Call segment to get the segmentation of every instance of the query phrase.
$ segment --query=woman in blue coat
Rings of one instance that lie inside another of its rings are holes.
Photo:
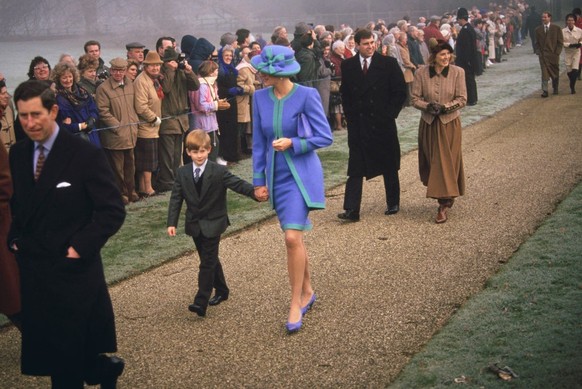
[[[97,132],[92,132],[99,118],[98,109],[94,100],[90,93],[78,84],[80,77],[77,69],[69,63],[61,62],[54,67],[52,78],[56,85],[56,96],[59,109],[57,120],[59,127],[64,129],[70,133],[80,136],[101,148],[100,138]]]
[[[313,228],[308,216],[310,210],[323,209],[325,205],[325,193],[322,167],[315,150],[330,145],[333,141],[330,127],[324,113],[320,98],[316,89],[297,85],[290,81],[290,77],[298,73],[300,68],[291,49],[281,46],[272,45],[265,48],[261,54],[252,58],[251,63],[261,74],[265,88],[256,92],[253,98],[253,180],[256,196],[261,197],[268,193],[272,205],[276,212],[285,235],[289,276],[291,287],[291,303],[286,327],[289,334],[301,329],[303,315],[310,309],[316,298],[310,279],[308,257],[303,238],[303,231]]]

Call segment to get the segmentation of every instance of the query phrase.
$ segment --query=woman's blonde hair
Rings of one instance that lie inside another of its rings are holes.
[[[58,85],[60,85],[60,79],[68,70],[73,76],[74,83],[78,83],[80,79],[79,71],[74,66],[67,62],[59,62],[54,68],[51,75],[51,79]]]

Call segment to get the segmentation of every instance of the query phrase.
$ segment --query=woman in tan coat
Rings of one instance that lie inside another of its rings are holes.
[[[255,76],[257,71],[250,63],[250,58],[255,55],[261,53],[257,51],[252,52],[247,46],[240,51],[241,60],[236,67],[238,71],[237,81],[237,85],[243,89],[243,94],[236,96],[237,110],[237,119],[240,142],[239,151],[245,154],[252,154],[252,137],[251,114],[251,99],[258,84]]]
[[[403,71],[406,84],[407,97],[403,105],[405,107],[410,105],[411,87],[412,83],[414,79],[414,71],[416,70],[416,66],[414,65],[410,59],[410,55],[407,43],[408,38],[406,33],[400,33],[398,37],[398,42],[397,47],[399,50],[402,63],[401,67]]]
[[[465,184],[461,147],[462,139],[461,134],[460,109],[466,105],[466,90],[464,69],[451,64],[453,57],[453,49],[447,42],[439,41],[437,45],[432,48],[428,66],[423,67],[416,72],[412,88],[412,105],[421,111],[421,118],[419,126],[419,169],[421,181],[427,188],[427,197],[437,199],[439,206],[436,218],[436,223],[444,223],[447,219],[447,212],[452,206],[455,198],[464,194]]]
[[[160,72],[162,61],[157,52],[150,51],[143,62],[144,66],[143,72],[134,80],[135,111],[138,115],[140,122],[138,126],[137,138],[135,152],[135,167],[138,175],[139,193],[142,197],[149,197],[156,194],[152,186],[152,172],[156,171],[158,167],[158,147],[159,129],[161,122],[161,106],[164,95],[160,81]]]

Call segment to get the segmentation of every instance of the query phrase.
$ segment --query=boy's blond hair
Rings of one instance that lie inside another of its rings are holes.
[[[188,134],[186,138],[186,146],[187,150],[197,150],[201,148],[209,149],[210,151],[211,145],[211,141],[210,137],[204,130],[200,129],[195,129]]]

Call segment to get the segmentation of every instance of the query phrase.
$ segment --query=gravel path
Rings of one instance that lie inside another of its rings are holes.
[[[566,94],[567,78],[563,77],[561,95],[543,99],[536,94],[488,119],[464,129],[464,155],[467,178],[467,195],[457,200],[446,224],[435,225],[436,201],[425,198],[425,189],[418,180],[416,151],[403,156],[401,174],[401,213],[389,217],[384,215],[383,185],[378,178],[365,183],[360,223],[342,225],[335,216],[342,208],[343,186],[329,192],[327,210],[312,213],[315,229],[306,236],[318,300],[304,321],[304,327],[298,335],[286,336],[284,329],[289,296],[283,236],[275,219],[223,240],[221,254],[232,297],[220,306],[210,308],[204,320],[186,310],[195,293],[197,256],[184,257],[110,288],[118,324],[119,353],[128,363],[119,388],[172,388],[385,387],[468,297],[476,293],[582,178],[581,94]],[[0,331],[0,388],[22,388],[47,387],[47,379],[19,376],[19,337],[14,329]]]

